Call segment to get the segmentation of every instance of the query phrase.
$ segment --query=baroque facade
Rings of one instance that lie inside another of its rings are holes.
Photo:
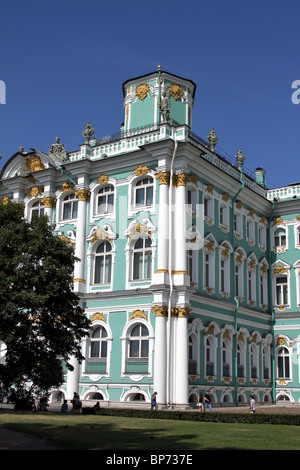
[[[85,359],[81,365],[73,361],[74,371],[68,371],[61,389],[52,391],[51,400],[70,399],[77,391],[82,400],[100,399],[108,403],[136,401],[149,402],[154,390],[158,392],[158,402],[163,406],[186,406],[196,404],[198,393],[209,389],[214,403],[247,403],[252,392],[259,403],[279,400],[300,401],[300,184],[268,191],[263,168],[257,168],[253,174],[244,170],[245,156],[237,147],[236,160],[231,161],[220,153],[217,144],[218,138],[212,128],[206,141],[192,131],[192,115],[196,86],[193,81],[162,71],[160,66],[156,71],[123,83],[125,118],[119,133],[98,140],[89,122],[82,133],[84,141],[77,151],[68,153],[58,137],[47,153],[38,148],[26,152],[22,148],[9,159],[1,171],[0,199],[3,204],[10,200],[24,203],[26,218],[47,215],[55,233],[73,245],[79,261],[74,266],[74,290],[80,295],[82,306],[92,322],[90,334],[82,344]]]

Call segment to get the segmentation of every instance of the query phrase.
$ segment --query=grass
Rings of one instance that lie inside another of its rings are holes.
[[[62,415],[58,413],[39,413],[35,414],[14,412],[0,414],[0,425],[5,425],[12,429],[54,440],[71,447],[82,450],[104,450],[108,451],[125,450],[166,450],[171,451],[222,450],[300,450],[300,426],[257,424],[219,423],[178,421],[163,419],[126,418],[109,416],[73,415],[75,414]]]

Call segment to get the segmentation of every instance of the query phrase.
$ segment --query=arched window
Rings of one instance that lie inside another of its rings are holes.
[[[231,351],[230,344],[228,340],[223,340],[222,345],[222,365],[223,377],[230,377],[231,375]]]
[[[105,185],[107,186],[102,186],[98,191],[96,195],[96,214],[101,214],[105,215],[109,213],[112,213],[114,209],[114,186],[112,185]]]
[[[288,349],[285,347],[281,347],[278,349],[277,356],[277,378],[280,379],[290,379],[290,358]]]
[[[215,375],[215,351],[214,342],[212,337],[208,337],[206,338],[205,351],[205,363],[206,361],[205,368],[206,374],[207,376],[211,376]]]
[[[100,244],[97,249],[95,255],[94,281],[95,284],[107,284],[111,282],[112,262],[112,257],[111,252],[112,248],[110,243],[106,241]]]
[[[44,215],[44,206],[40,199],[31,206],[31,220],[35,217],[39,217]]]
[[[135,206],[151,206],[153,203],[153,178],[149,176],[141,179],[136,183],[134,190],[134,202]]]
[[[258,377],[258,349],[257,345],[253,344],[251,344],[250,347],[250,375],[251,379],[257,379]]]
[[[106,328],[103,326],[98,326],[93,329],[87,342],[86,356],[85,365],[85,373],[90,374],[106,374],[109,367],[108,362],[108,355],[109,357],[108,348],[108,336]]]
[[[91,336],[90,347],[90,358],[106,358],[107,356],[107,333],[104,327],[100,326],[93,331],[93,332]]]
[[[78,206],[78,200],[74,193],[68,195],[63,199],[62,206],[62,219],[64,220],[75,219],[77,218]]]
[[[152,269],[152,256],[151,239],[148,237],[144,238],[139,238],[136,242],[134,246],[133,255],[133,279],[136,280],[151,279]]]
[[[144,358],[148,358],[149,347],[149,343],[148,336],[149,335],[147,327],[143,324],[139,324],[134,326],[129,336],[129,341],[128,358],[137,358],[141,359]]]

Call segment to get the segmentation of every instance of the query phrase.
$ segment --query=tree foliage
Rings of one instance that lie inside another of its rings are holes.
[[[0,339],[6,346],[5,360],[1,359],[0,370],[0,380],[6,388],[14,384],[15,388],[24,390],[24,384],[30,383],[37,391],[46,391],[53,387],[58,387],[63,381],[63,364],[72,369],[69,358],[74,355],[80,362],[83,358],[80,347],[80,341],[87,334],[90,323],[80,305],[80,299],[73,290],[73,270],[75,259],[72,246],[54,235],[46,217],[35,217],[30,223],[24,219],[24,206],[12,202],[6,205],[0,204]]]

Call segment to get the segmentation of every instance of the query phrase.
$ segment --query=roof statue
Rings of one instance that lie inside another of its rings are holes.
[[[210,150],[214,152],[214,149],[216,145],[218,140],[218,136],[215,133],[213,128],[212,128],[209,133],[208,138],[207,136],[210,146]]]
[[[238,165],[238,169],[241,171],[242,171],[242,167],[246,157],[243,154],[241,150],[242,149],[239,149],[236,155],[236,160]]]
[[[162,122],[166,122],[169,123],[170,121],[170,100],[165,91],[164,90],[160,105],[160,109],[162,118]]]
[[[93,130],[92,125],[89,121],[85,126],[85,128],[82,133],[83,136],[85,140],[85,143],[88,144],[91,138],[94,133],[94,128]]]
[[[61,162],[68,161],[69,159],[67,152],[63,144],[60,143],[60,138],[58,137],[55,138],[56,142],[56,143],[51,145],[49,152],[49,156],[53,158],[55,160]]]

